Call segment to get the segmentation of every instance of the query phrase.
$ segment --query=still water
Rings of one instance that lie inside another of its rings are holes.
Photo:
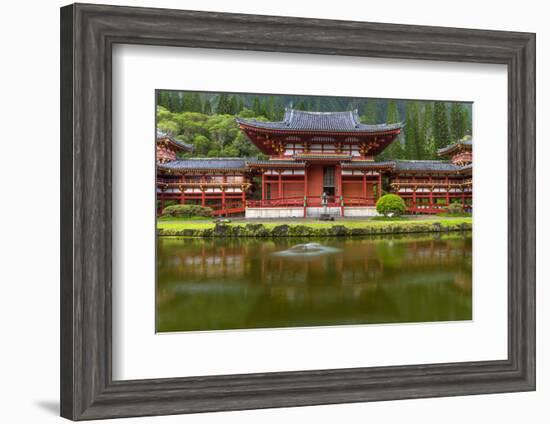
[[[472,252],[471,233],[440,236],[433,235],[356,238],[332,238],[300,240],[293,238],[266,239],[254,238],[220,239],[158,238],[157,301],[157,328],[158,332],[360,324],[470,320],[472,316]]]

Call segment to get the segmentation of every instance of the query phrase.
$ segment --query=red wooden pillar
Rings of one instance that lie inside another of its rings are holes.
[[[281,199],[282,199],[283,194],[282,185],[282,171],[279,171],[278,176],[278,198]]]
[[[335,168],[336,175],[337,181],[337,192],[336,194],[335,192],[337,199],[339,195],[341,213],[341,217],[344,217],[344,208],[343,195],[343,191],[342,187],[343,185],[342,180],[343,178],[341,165],[337,165]]]
[[[205,204],[205,190],[203,189],[201,189],[201,204],[204,208]]]
[[[185,181],[185,176],[181,176],[180,181],[182,184],[180,187],[180,204],[185,204],[185,188],[183,184]]]
[[[226,202],[225,187],[220,188],[222,189],[222,209],[226,209]]]
[[[261,170],[262,174],[261,179],[262,197],[262,201],[266,200],[265,199],[265,183],[264,170]]]
[[[382,176],[380,172],[378,174],[378,187],[377,185],[378,193],[378,198],[380,198],[382,194]]]
[[[412,198],[412,205],[415,211],[416,209],[416,190],[417,188],[415,184],[415,178],[413,175],[412,180],[413,185],[412,187],[413,191]]]
[[[432,178],[430,175],[429,180],[430,185],[429,198],[429,206],[431,210],[433,207],[433,191]]]
[[[363,171],[363,196],[366,200],[367,196],[367,188],[366,179],[367,179],[366,175],[366,171]]]
[[[307,214],[307,203],[308,187],[307,168],[308,167],[304,167],[304,203],[303,218],[306,218]]]
[[[450,204],[450,194],[449,190],[450,190],[449,182],[449,178],[447,175],[445,179],[446,187],[446,205],[449,206]]]
[[[336,180],[337,188],[336,186],[337,191],[336,196],[343,196],[343,192],[342,185],[343,185],[342,180],[342,170],[340,165],[337,165],[335,168],[336,176]]]
[[[242,192],[242,198],[241,196],[242,202],[242,207],[246,207],[246,192],[243,187]]]

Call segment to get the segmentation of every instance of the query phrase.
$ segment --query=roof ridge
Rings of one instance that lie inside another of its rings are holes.
[[[400,162],[435,162],[439,163],[444,162],[448,162],[450,161],[444,160],[440,160],[434,159],[436,160],[428,159],[392,159],[393,161]]]

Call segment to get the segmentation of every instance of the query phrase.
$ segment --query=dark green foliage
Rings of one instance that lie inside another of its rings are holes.
[[[379,107],[378,109],[378,104],[376,100],[369,100],[367,102],[364,114],[361,118],[361,121],[366,124],[375,124],[379,123],[378,115]]]
[[[465,136],[468,131],[469,127],[469,118],[467,110],[459,103],[453,103],[450,110],[450,134],[452,142],[456,142],[460,140]]]
[[[181,217],[189,218],[194,217],[211,217],[213,214],[213,210],[209,207],[204,207],[197,205],[183,205],[179,204],[165,207],[162,212],[162,216]]]
[[[451,142],[450,134],[447,115],[447,107],[446,103],[442,102],[435,102],[434,107],[432,128],[435,147],[437,149],[443,148]]]
[[[204,104],[203,105],[203,113],[208,115],[212,114],[212,109],[211,104],[209,100],[205,100]]]
[[[464,210],[461,204],[459,203],[451,203],[447,208],[447,210],[448,214],[455,215],[459,215],[463,214]]]
[[[386,194],[378,199],[376,204],[376,208],[377,212],[386,216],[390,215],[394,216],[398,216],[404,213],[406,209],[405,203],[401,197],[397,195],[393,194]]]
[[[405,141],[405,157],[408,159],[424,159],[424,140],[421,139],[420,117],[419,115],[418,102],[412,101],[407,103],[406,112]]]
[[[403,144],[403,136],[400,134],[397,139],[392,142],[383,152],[380,158],[383,159],[403,159],[406,157],[405,150]],[[397,123],[401,122],[398,106],[396,101],[390,100],[387,104],[387,109],[386,113],[385,122],[389,124],[393,123]]]
[[[253,111],[255,116],[261,116],[263,113],[259,97],[255,96],[253,101],[252,110]]]
[[[219,97],[217,106],[216,111],[217,114],[231,114],[231,107],[230,100],[229,96],[225,93],[221,93]]]

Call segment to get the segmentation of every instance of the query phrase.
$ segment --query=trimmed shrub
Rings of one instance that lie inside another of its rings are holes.
[[[386,216],[390,215],[393,216],[398,216],[404,213],[406,209],[405,201],[399,196],[394,194],[386,194],[378,199],[376,204],[376,208],[377,212]]]
[[[162,216],[181,217],[187,218],[196,217],[213,217],[213,212],[212,208],[208,207],[204,207],[197,205],[183,205],[179,204],[165,207],[162,212]]]
[[[459,203],[452,203],[446,208],[448,213],[452,215],[460,215],[464,213],[464,210],[461,204]]]

